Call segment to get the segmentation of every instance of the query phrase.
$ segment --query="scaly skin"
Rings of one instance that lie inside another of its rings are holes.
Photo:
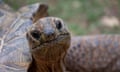
[[[37,3],[39,4],[35,4],[25,7],[26,9],[27,7],[27,11],[26,11],[22,13],[22,12],[17,14],[16,12],[7,12],[6,10],[2,10],[0,6],[0,72],[27,72],[29,65],[31,61],[31,56],[29,50],[29,46],[25,35],[27,31],[28,31],[32,24],[35,24],[31,22],[34,21],[34,22],[41,18],[46,17],[48,15],[47,12],[47,6],[45,4],[41,4]],[[61,44],[63,43],[58,43]],[[42,22],[44,22],[43,20]],[[34,70],[33,72],[35,72]],[[43,70],[42,72],[44,72]]]
[[[29,70],[28,68],[28,72],[63,72],[65,71],[63,65],[64,67],[63,62],[63,60],[65,56],[66,52],[68,49],[70,45],[70,35],[63,22],[61,19],[54,17],[44,17],[46,18],[42,18],[38,20],[38,21],[34,23],[33,28],[32,26],[30,30],[27,34],[28,41],[30,46],[30,50],[32,55],[33,60],[31,64]]]
[[[69,71],[70,70],[72,72],[120,72],[120,41],[119,43],[120,39],[120,35],[97,35],[95,36],[88,36],[78,37],[74,37],[70,40],[72,41],[71,43],[71,47],[69,49],[65,58],[65,65]]]

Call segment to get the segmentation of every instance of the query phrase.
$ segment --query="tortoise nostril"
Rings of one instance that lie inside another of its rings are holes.
[[[55,34],[53,30],[46,30],[44,33],[46,37],[46,38],[50,38],[55,36]]]
[[[35,30],[31,32],[32,37],[36,39],[37,41],[40,37],[40,32],[36,30]]]

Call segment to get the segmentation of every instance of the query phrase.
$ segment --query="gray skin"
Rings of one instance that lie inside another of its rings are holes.
[[[24,8],[29,8],[23,13],[19,12],[15,13],[17,12],[8,12],[2,9],[0,9],[0,72],[27,72],[27,70],[32,60],[31,54],[29,49],[29,45],[27,40],[26,37],[26,32],[28,32],[33,23],[33,21],[38,20],[36,19],[41,18],[47,16],[47,6],[45,4],[41,4],[37,3],[38,4],[35,4],[28,6],[22,8],[21,11]]]
[[[94,35],[92,36],[84,36],[72,37],[71,41],[71,45],[67,52],[65,59],[65,65],[67,69],[68,70],[72,72],[120,72],[120,35]]]

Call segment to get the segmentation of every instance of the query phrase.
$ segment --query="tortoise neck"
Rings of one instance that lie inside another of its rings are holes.
[[[63,60],[60,60],[56,62],[46,63],[44,62],[42,63],[42,62],[37,62],[37,61],[34,61],[36,66],[35,66],[37,68],[36,70],[37,70],[36,72],[64,72],[64,70],[63,70]],[[35,71],[34,71],[35,72]]]
[[[47,63],[40,61],[39,62],[36,60],[34,58],[28,70],[28,72],[64,72],[65,70],[64,64],[63,63],[63,59],[58,60],[60,61]]]

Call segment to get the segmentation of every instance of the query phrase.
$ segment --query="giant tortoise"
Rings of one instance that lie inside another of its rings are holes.
[[[26,7],[21,8],[18,13],[10,13],[0,9],[0,71],[3,72],[62,72],[66,71],[65,68],[71,72],[120,72],[120,41],[120,35],[100,35],[92,36],[74,37],[73,36],[71,40],[72,42],[70,43],[70,36],[62,20],[58,18],[54,17],[48,17],[47,8],[47,6],[42,4],[37,4],[29,6],[29,9]],[[70,48],[69,49],[69,44],[70,44]]]
[[[32,5],[28,6],[29,9],[28,10],[26,9],[27,7],[24,7],[17,12],[12,13],[4,11],[5,10],[0,9],[0,72],[62,72],[64,71],[63,64],[63,59],[68,48],[69,48],[70,40],[70,35],[63,22],[60,18],[54,17],[45,17],[48,16],[47,9],[48,7],[44,4],[40,4],[39,3]],[[20,11],[23,10],[24,10],[25,9],[26,11],[22,12]]]

